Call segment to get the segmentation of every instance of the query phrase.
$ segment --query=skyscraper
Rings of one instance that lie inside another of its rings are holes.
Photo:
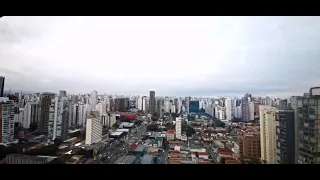
[[[189,113],[198,113],[200,108],[199,107],[199,101],[189,101]]]
[[[295,164],[295,131],[294,112],[295,111],[286,109],[287,110],[279,110],[276,118],[279,123],[279,124],[276,128],[278,134],[277,143],[277,147],[279,150],[279,162],[277,163],[284,164]]]
[[[0,143],[9,143],[13,141],[14,137],[14,112],[15,110],[13,101],[10,101],[9,98],[5,97],[0,97]]]
[[[149,111],[150,114],[152,114],[156,112],[156,102],[155,95],[155,91],[150,91],[149,106],[150,110]]]
[[[231,121],[234,116],[235,112],[234,113],[235,109],[234,104],[235,106],[234,99],[232,98],[228,98],[225,100],[226,114],[226,120]]]
[[[297,121],[298,126],[297,130],[298,138],[298,164],[320,164],[320,135],[319,131],[320,117],[319,109],[320,111],[320,87],[316,88],[311,88],[309,96],[297,97],[297,111],[298,123]]]
[[[56,138],[60,138],[63,140],[67,139],[68,134],[69,116],[69,109],[68,111],[69,106],[69,102],[67,97],[62,97],[58,96],[60,97],[55,97],[54,101],[53,99],[52,101],[50,109],[49,127],[48,138],[49,138],[53,140]]]
[[[0,76],[0,97],[3,97],[4,95],[4,87],[5,77]]]
[[[176,135],[176,139],[181,139],[181,132],[182,128],[181,124],[182,122],[182,118],[178,117],[177,116],[176,120],[175,124],[176,123],[175,127]]]
[[[250,111],[249,102],[251,102],[251,94],[245,94],[245,95],[242,99],[241,104],[242,120],[242,121],[246,122],[250,121]]]
[[[50,108],[52,101],[52,97],[53,99],[55,95],[52,93],[42,93],[40,97],[40,113],[39,126],[38,126],[40,131],[43,132],[48,133],[48,129],[49,115]]]
[[[102,140],[102,125],[100,120],[93,117],[89,117],[91,118],[87,119],[86,129],[86,133],[85,144],[88,145],[92,145],[90,144],[96,143]]]
[[[91,106],[90,111],[93,110],[95,110],[97,102],[98,102],[98,95],[97,91],[94,90],[91,94],[90,99],[90,104]]]
[[[276,137],[277,139],[276,127],[280,125],[278,121],[276,121],[276,117],[277,109],[274,107],[262,105],[260,105],[260,134],[261,154],[261,159],[265,161],[269,164],[274,164],[278,163],[278,157],[277,152],[278,154],[277,148]]]

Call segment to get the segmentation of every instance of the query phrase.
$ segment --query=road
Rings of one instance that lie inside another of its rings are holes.
[[[112,164],[121,156],[126,155],[129,148],[128,140],[135,140],[139,141],[143,133],[144,134],[146,131],[146,127],[145,125],[141,125],[140,128],[137,128],[135,133],[132,133],[132,131],[129,132],[127,136],[127,138],[125,138],[125,142],[123,143],[119,143],[119,147],[113,148],[115,149],[110,149],[109,152],[111,152],[108,157],[106,163],[111,164]]]
[[[93,164],[112,164],[121,156],[126,155],[129,147],[128,141],[133,140],[134,140],[137,142],[138,142],[143,134],[146,133],[147,128],[147,125],[142,124],[140,127],[135,129],[137,131],[133,133],[130,131],[125,139],[125,142],[121,142],[117,141],[114,142],[110,145],[105,148],[104,152],[100,154],[94,159]]]
[[[116,159],[119,154],[120,154],[123,147],[123,144],[119,142],[114,142],[110,145],[105,147],[104,151],[100,154],[93,160],[93,164],[102,164],[106,163],[111,162],[115,159]]]

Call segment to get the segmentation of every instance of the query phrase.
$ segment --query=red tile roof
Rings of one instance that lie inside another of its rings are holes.
[[[131,151],[135,150],[138,146],[138,145],[134,143],[135,144],[131,144],[129,148],[130,152]]]
[[[167,131],[168,134],[174,134],[175,132],[175,131],[170,129],[170,130]]]
[[[236,160],[227,160],[226,159],[225,164],[240,164],[242,163]]]
[[[199,155],[208,155],[208,153],[204,152],[198,152]],[[197,154],[193,152],[192,154],[196,155],[194,154]]]

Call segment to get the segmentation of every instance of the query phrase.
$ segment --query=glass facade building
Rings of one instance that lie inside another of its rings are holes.
[[[189,113],[198,113],[200,109],[199,107],[200,105],[199,106],[199,101],[189,101]]]

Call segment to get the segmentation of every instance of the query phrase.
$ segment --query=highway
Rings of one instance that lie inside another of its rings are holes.
[[[93,160],[93,164],[113,164],[120,156],[125,155],[126,155],[128,150],[129,146],[128,142],[131,141],[136,140],[134,141],[138,142],[143,134],[146,133],[147,128],[147,125],[142,124],[140,127],[136,128],[129,132],[126,138],[125,137],[125,142],[115,141],[105,148],[104,152],[100,154]],[[135,132],[133,131],[136,130]]]

